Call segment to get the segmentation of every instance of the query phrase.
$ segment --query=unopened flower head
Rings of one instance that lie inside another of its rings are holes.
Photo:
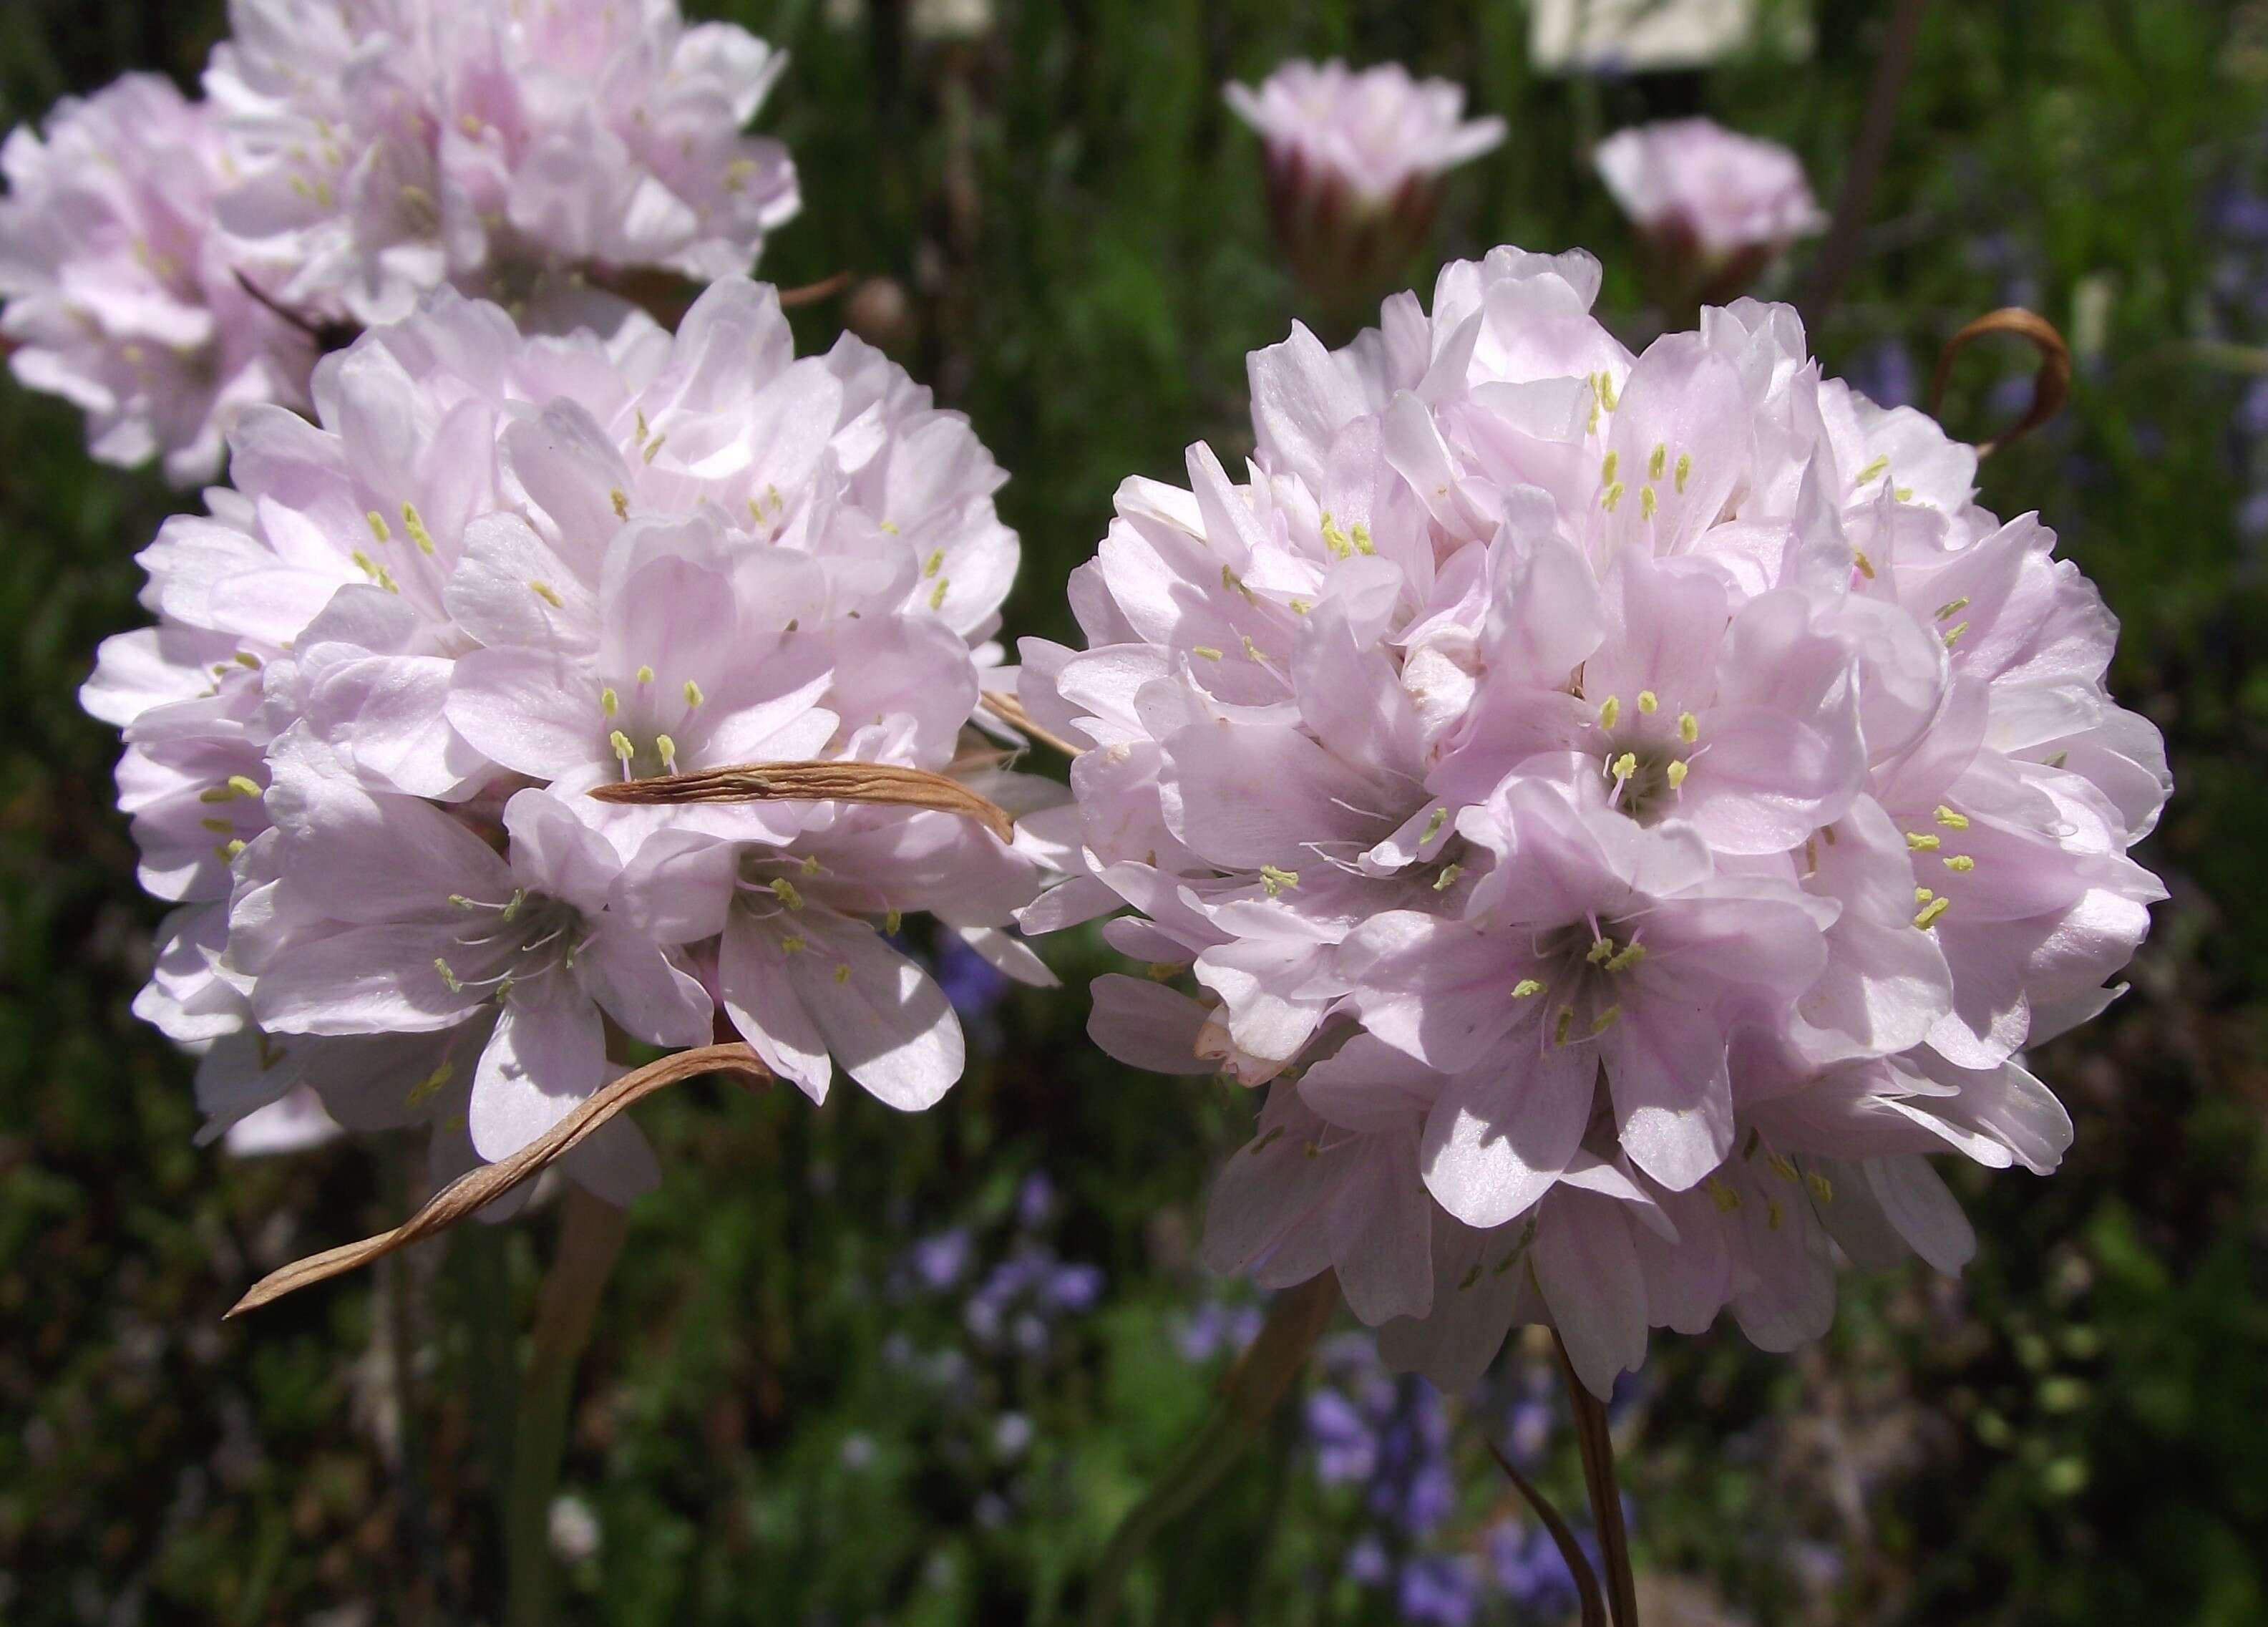
[[[1044,975],[998,924],[1032,893],[1032,866],[977,822],[953,812],[835,801],[672,808],[594,800],[594,786],[738,763],[841,760],[939,772],[954,766],[1019,549],[990,500],[1003,476],[967,425],[858,340],[799,361],[772,290],[733,278],[710,290],[673,337],[637,318],[612,340],[524,338],[504,311],[442,290],[409,321],[373,331],[314,372],[315,423],[273,407],[247,413],[233,437],[232,487],[212,492],[210,514],[174,518],[142,557],[158,625],[107,642],[85,703],[126,733],[119,782],[152,893],[175,902],[139,1012],[203,1055],[198,1088],[215,1134],[304,1084],[350,1130],[430,1121],[445,1172],[519,1148],[615,1075],[608,1033],[672,1048],[738,1031],[779,1075],[821,1096],[837,1065],[895,1106],[928,1106],[960,1073],[961,1032],[943,991],[889,940],[907,916],[933,910],[1013,974]],[[635,1189],[648,1160],[624,1121],[571,1154],[571,1170],[615,1195]]]
[[[276,269],[224,242],[212,228],[213,199],[227,183],[224,141],[208,108],[188,101],[164,77],[136,73],[89,98],[59,103],[39,132],[19,127],[0,149],[8,194],[0,200],[0,327],[16,377],[26,386],[63,397],[85,413],[91,453],[104,462],[130,466],[158,458],[176,483],[194,483],[218,471],[228,424],[247,404],[301,401],[315,349],[308,335],[264,305],[253,288],[276,280]]]
[[[1699,117],[1660,121],[1618,131],[1600,144],[1594,158],[1602,180],[1637,229],[1656,279],[1682,285],[1695,301],[1723,302],[1745,291],[1768,264],[1800,239],[1826,225],[1797,155],[1781,145],[1729,130]]]
[[[1330,1268],[1391,1358],[1460,1387],[1484,1368],[1515,1321],[1553,1321],[1594,1389],[1641,1360],[1649,1326],[1697,1329],[1728,1306],[1757,1342],[1778,1349],[1821,1331],[1833,1307],[1827,1239],[1869,1263],[1909,1248],[1953,1270],[1973,1242],[1925,1152],[2051,1170],[2069,1137],[2068,1119],[2017,1053],[2102,1007],[2161,890],[2125,853],[2152,826],[2169,787],[2157,732],[2105,693],[2114,622],[2034,516],[2004,524],[1973,503],[1974,454],[1911,409],[1882,410],[1818,371],[1793,311],[1743,300],[1631,356],[1590,313],[1597,262],[1503,250],[1443,272],[1429,313],[1403,294],[1346,350],[1329,352],[1304,330],[1250,358],[1257,453],[1241,480],[1193,447],[1188,490],[1130,481],[1106,541],[1071,587],[1087,649],[1024,644],[1023,702],[1043,726],[1092,746],[1075,763],[1080,872],[1024,913],[1034,931],[1135,906],[1104,933],[1151,973],[1100,981],[1092,1032],[1130,1063],[1268,1087],[1257,1133],[1215,1188],[1206,1254],[1276,1287]]]
[[[748,271],[767,234],[799,207],[795,170],[778,142],[743,133],[786,63],[766,43],[732,24],[685,25],[675,0],[361,0],[338,8],[281,0],[232,0],[231,39],[214,51],[204,88],[224,116],[242,178],[218,202],[222,225],[293,266],[281,293],[292,306],[372,324],[402,318],[423,292],[448,283],[560,325],[599,308],[590,288],[663,270],[702,283]]]
[[[1403,65],[1388,63],[1356,71],[1337,59],[1322,64],[1295,60],[1282,64],[1256,88],[1232,82],[1224,92],[1229,106],[1265,143],[1270,202],[1278,238],[1297,274],[1326,301],[1375,298],[1374,280],[1395,276],[1430,226],[1438,201],[1438,176],[1497,147],[1506,134],[1503,119],[1465,119],[1463,88],[1440,79],[1417,81]]]

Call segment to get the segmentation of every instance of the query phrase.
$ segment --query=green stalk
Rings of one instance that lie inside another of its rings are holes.
[[[575,1369],[590,1335],[604,1288],[626,1238],[625,1213],[571,1185],[564,1195],[556,1253],[544,1282],[530,1356],[519,1388],[504,1532],[507,1627],[556,1627],[554,1607],[556,1577],[549,1542],[549,1513],[558,1483]]]

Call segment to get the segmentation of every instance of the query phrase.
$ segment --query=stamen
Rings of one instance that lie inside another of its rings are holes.
[[[614,753],[625,766],[636,756],[635,748],[627,735],[619,729],[610,732],[609,743]]]
[[[1523,978],[1517,983],[1512,990],[1512,998],[1528,998],[1542,991],[1544,987],[1543,983],[1535,978]]]
[[[1720,1212],[1730,1213],[1741,1206],[1742,1200],[1740,1193],[1717,1175],[1711,1175],[1705,1181],[1705,1189]]]
[[[1863,467],[1855,477],[1855,484],[1864,485],[1886,472],[1889,466],[1889,456],[1886,453],[1879,455]]]
[[[950,584],[949,578],[939,577],[928,599],[929,607],[934,612],[940,610],[946,599]]]
[[[1632,942],[1605,961],[1605,969],[1610,973],[1620,973],[1644,960],[1647,952],[1643,943]]]
[[[445,1061],[412,1087],[407,1094],[406,1102],[410,1107],[417,1107],[444,1088],[453,1077],[454,1070],[451,1063]]]
[[[704,694],[696,681],[688,679],[683,685],[683,692],[688,706],[696,708],[703,704],[705,698]]]
[[[1690,772],[1690,763],[1684,760],[1675,760],[1668,764],[1665,772],[1666,782],[1671,791],[1680,790]]]
[[[1607,486],[1602,496],[1602,508],[1610,512],[1616,509],[1625,489],[1622,482],[1615,482]]]
[[[1287,887],[1296,887],[1299,884],[1299,872],[1270,865],[1262,865],[1259,872],[1266,894],[1273,899]]]
[[[1863,578],[1870,581],[1876,579],[1876,571],[1863,550],[1852,548],[1853,564]]]
[[[1430,843],[1443,827],[1447,817],[1447,811],[1445,806],[1435,809],[1431,815],[1420,840],[1421,846]]]
[[[648,665],[641,665],[635,674],[636,680],[641,685],[654,682],[656,674],[653,668]]]
[[[1965,621],[1956,624],[1946,632],[1943,637],[1944,645],[1949,650],[1953,648],[1970,626],[1969,622]]]
[[[770,889],[790,910],[799,910],[805,907],[805,902],[799,889],[787,878],[776,878],[769,885]]]
[[[1647,689],[1640,691],[1637,698],[1638,709],[1641,714],[1652,715],[1659,710],[1659,700],[1654,691]]]
[[[616,691],[611,687],[603,687],[600,697],[603,715],[608,718],[615,716],[619,708],[619,698]]]
[[[1685,492],[1693,468],[1693,460],[1690,453],[1680,453],[1676,462],[1675,475],[1675,490],[1680,496]]]
[[[673,773],[676,771],[676,746],[672,737],[666,733],[660,733],[656,736],[656,749],[666,771]]]
[[[435,957],[432,963],[450,992],[455,994],[463,992],[463,985],[449,966],[446,960],[440,957]]]
[[[944,566],[945,550],[940,547],[934,549],[924,563],[922,574],[924,580],[935,578]]]
[[[1616,484],[1619,461],[1619,453],[1610,450],[1605,454],[1602,463],[1601,482],[1603,486]]]
[[[1653,485],[1648,484],[1641,488],[1639,506],[1642,519],[1652,520],[1655,516],[1659,506],[1657,495]]]
[[[1587,963],[1594,965],[1602,964],[1611,959],[1617,951],[1617,946],[1612,939],[1602,936],[1594,939],[1585,957]]]
[[[1905,837],[1910,851],[1930,851],[1937,850],[1941,845],[1941,838],[1933,833],[1906,832]]]
[[[414,504],[406,501],[401,506],[401,514],[409,534],[421,553],[429,556],[436,553],[436,545]]]
[[[1201,659],[1216,662],[1223,659],[1223,653],[1219,648],[1204,645],[1192,646],[1191,653]]]
[[[1940,805],[1934,811],[1934,817],[1937,823],[1950,829],[1960,830],[1969,828],[1970,822],[1969,817],[1960,814],[1943,805]]]
[[[885,917],[885,928],[886,935],[894,937],[899,934],[902,922],[902,912],[894,907],[886,910]]]
[[[1976,869],[1976,860],[1972,856],[1958,854],[1946,857],[1942,861],[1946,868],[1955,872],[1966,873]]]
[[[1650,480],[1658,481],[1663,476],[1667,462],[1667,448],[1665,443],[1657,443],[1650,454],[1648,463],[1648,476]]]
[[[1568,1042],[1575,1015],[1572,1006],[1565,1006],[1561,1008],[1556,1022],[1554,1040],[1555,1045],[1564,1047]]]
[[[382,545],[390,542],[391,537],[390,529],[383,515],[375,509],[366,512],[365,519],[375,541]]]
[[[791,935],[781,939],[781,947],[784,953],[799,953],[805,950],[806,946],[806,941],[801,936]]]
[[[526,585],[536,596],[556,608],[563,608],[563,600],[555,589],[541,580],[530,579]]]
[[[1971,599],[1965,595],[1954,599],[1938,608],[1934,614],[1934,619],[1941,621],[1946,620],[1965,608],[1971,603]]]
[[[1616,1004],[1607,1007],[1594,1019],[1590,1026],[1590,1032],[1594,1036],[1602,1034],[1609,1029],[1620,1015],[1620,1005]]]
[[[1443,892],[1454,885],[1462,873],[1462,865],[1453,863],[1443,867],[1433,885],[1432,890],[1438,893]]]
[[[1950,899],[1938,896],[1926,904],[1914,917],[1914,924],[1918,929],[1928,930],[1950,909]]]
[[[1600,707],[1598,716],[1599,724],[1602,728],[1611,731],[1616,727],[1619,718],[1620,704],[1618,696],[1610,694]]]
[[[848,963],[837,963],[833,971],[833,981],[838,985],[847,984],[852,975],[851,968]]]
[[[1374,556],[1375,548],[1366,523],[1358,522],[1351,530],[1351,538],[1353,547],[1358,553],[1364,556]]]
[[[1610,769],[1613,777],[1618,782],[1625,782],[1634,775],[1638,765],[1634,753],[1626,751],[1613,761]]]
[[[1689,710],[1681,713],[1678,721],[1678,734],[1682,742],[1690,745],[1697,741],[1698,727],[1697,718]]]
[[[613,508],[618,519],[627,519],[629,502],[628,495],[620,488],[610,489],[610,498]]]

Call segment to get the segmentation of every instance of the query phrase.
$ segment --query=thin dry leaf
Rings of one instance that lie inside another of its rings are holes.
[[[2041,358],[2035,374],[2032,399],[2025,413],[2001,433],[1975,444],[1978,457],[1985,457],[2051,418],[2063,406],[2068,395],[2073,362],[2067,343],[2054,325],[2031,311],[2012,306],[1990,313],[1967,324],[1948,342],[1938,360],[1931,385],[1931,414],[1937,416],[1952,367],[1960,352],[1980,338],[2007,334],[2025,339],[2038,350]]]
[[[980,699],[983,708],[1018,732],[1068,756],[1078,757],[1083,749],[1037,725],[1017,696],[1003,692],[986,691]]]
[[[685,1050],[629,1072],[595,1093],[546,1133],[508,1157],[468,1173],[438,1194],[408,1220],[394,1230],[306,1257],[262,1277],[225,1314],[231,1318],[312,1285],[351,1271],[452,1226],[538,1173],[636,1102],[669,1086],[704,1073],[730,1071],[769,1081],[771,1073],[746,1043],[732,1042]]]
[[[929,771],[871,762],[846,761],[764,763],[732,766],[600,785],[589,793],[602,801],[640,805],[838,800],[927,808],[968,816],[983,824],[1004,842],[1013,839],[1012,819],[1004,809],[957,781]]]
[[[1565,1520],[1534,1484],[1526,1478],[1492,1439],[1484,1443],[1492,1458],[1544,1525],[1570,1572],[1578,1592],[1581,1627],[1608,1627],[1608,1616],[1596,1576]]]

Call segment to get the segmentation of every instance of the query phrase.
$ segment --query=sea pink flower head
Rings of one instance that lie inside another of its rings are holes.
[[[1046,979],[1029,951],[998,928],[1036,888],[1034,862],[961,814],[835,801],[669,808],[598,801],[594,787],[742,762],[843,761],[953,770],[979,696],[1019,546],[991,503],[1002,475],[967,424],[858,340],[799,360],[771,289],[727,278],[701,298],[674,337],[634,317],[613,338],[524,336],[504,310],[440,290],[404,323],[374,329],[315,370],[313,423],[274,407],[247,412],[233,434],[232,485],[210,493],[210,513],[173,518],[143,556],[157,626],[107,641],[84,701],[126,735],[118,782],[151,892],[174,904],[137,1012],[201,1056],[197,1090],[214,1136],[304,1087],[350,1130],[431,1123],[438,1176],[522,1147],[619,1071],[608,1035],[680,1048],[738,1032],[777,1073],[819,1098],[838,1069],[899,1108],[932,1104],[961,1073],[963,1039],[949,1004],[900,932],[924,912],[1015,975]],[[651,1156],[621,1120],[571,1157],[570,1174],[616,1197],[651,1179]],[[983,788],[1017,803],[1018,783],[997,777]]]
[[[196,483],[219,470],[227,428],[248,404],[302,402],[315,349],[307,335],[265,306],[239,278],[273,282],[275,271],[224,242],[212,229],[213,198],[226,183],[224,141],[208,107],[189,102],[164,77],[136,73],[88,98],[61,102],[39,132],[20,127],[0,147],[7,194],[0,202],[0,329],[19,381],[70,401],[85,414],[92,454],[106,462],[132,467],[158,457],[176,483]]]
[[[1703,299],[1719,303],[1744,291],[1764,268],[1800,238],[1822,230],[1826,224],[1797,155],[1779,144],[1733,132],[1705,117],[1660,121],[1618,131],[1600,144],[1594,157],[1601,178],[1639,233],[1660,271],[1675,272],[1701,287]]]
[[[1329,351],[1304,329],[1249,358],[1256,453],[1239,475],[1194,446],[1186,488],[1129,481],[1107,538],[1070,586],[1085,649],[1024,641],[1021,698],[1040,724],[1077,742],[1075,828],[1053,829],[1069,878],[1022,913],[1033,931],[1113,913],[1104,937],[1169,980],[1105,977],[1090,1032],[1133,1065],[1267,1087],[1256,1137],[1216,1183],[1204,1251],[1213,1264],[1280,1286],[1330,1269],[1392,1358],[1455,1387],[1479,1373],[1515,1322],[1552,1322],[1594,1390],[1642,1359],[1650,1328],[1697,1331],[1727,1309],[1758,1344],[1778,1350],[1822,1331],[1835,1304],[1829,1241],[1868,1264],[1911,1252],[1955,1270],[1976,1243],[1925,1153],[2051,1171],[2071,1124],[2021,1053],[2107,1005],[2162,890],[2126,853],[2151,828],[2169,787],[2159,736],[2104,689],[2116,623],[2036,517],[2003,523],[1974,503],[1975,455],[1911,409],[1882,409],[1819,371],[1793,310],[1742,300],[1632,355],[1591,314],[1598,263],[1506,248],[1442,272],[1429,312],[1405,293],[1344,350]]]
[[[294,306],[372,324],[404,317],[422,293],[447,283],[563,327],[594,310],[589,291],[640,272],[668,271],[701,283],[749,270],[767,235],[800,206],[795,171],[780,143],[743,133],[786,63],[782,54],[732,24],[685,25],[675,0],[360,1],[341,7],[285,0],[233,0],[232,38],[214,51],[204,87],[225,120],[243,177],[217,203],[223,226],[293,266],[283,294]]]
[[[1438,176],[1500,145],[1507,128],[1500,117],[1465,120],[1463,88],[1441,79],[1417,81],[1402,64],[1388,63],[1356,71],[1337,59],[1320,64],[1297,60],[1284,63],[1256,88],[1233,82],[1224,91],[1228,105],[1265,143],[1270,202],[1276,230],[1296,273],[1326,298],[1372,297],[1376,277],[1395,274],[1429,228],[1438,201]]]

